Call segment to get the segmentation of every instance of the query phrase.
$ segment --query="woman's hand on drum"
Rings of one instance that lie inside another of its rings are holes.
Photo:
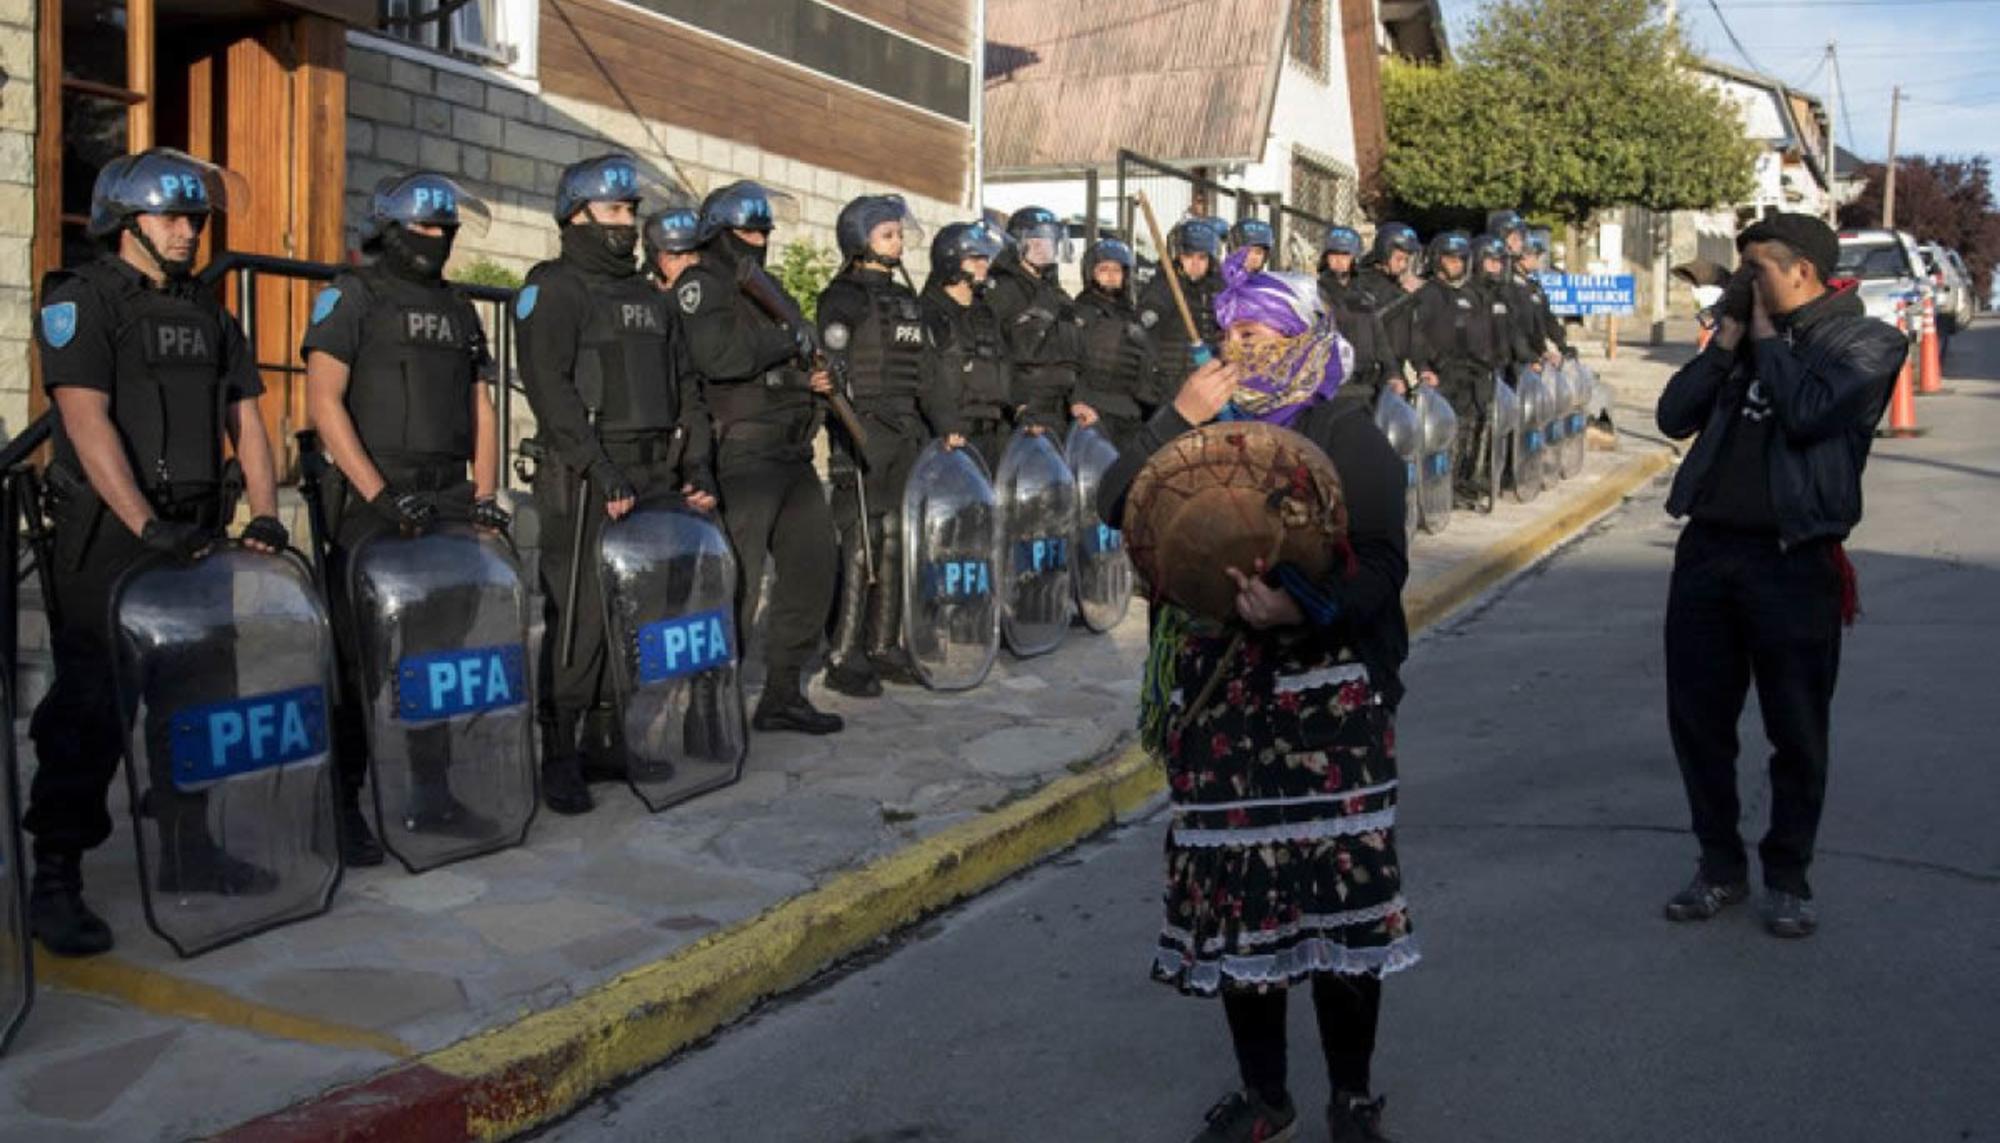
[[[1201,366],[1188,377],[1173,402],[1176,412],[1190,424],[1198,426],[1212,421],[1229,402],[1243,377],[1241,367],[1217,359]]]
[[[1260,629],[1298,625],[1304,621],[1304,615],[1295,599],[1284,589],[1269,585],[1261,577],[1264,570],[1263,561],[1259,559],[1255,576],[1247,576],[1233,567],[1225,569],[1237,588],[1235,605],[1239,616],[1253,628]]]

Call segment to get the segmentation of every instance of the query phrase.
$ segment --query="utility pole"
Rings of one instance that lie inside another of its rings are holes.
[[[1837,51],[1837,41],[1830,39],[1826,48],[1829,67],[1828,129],[1828,224],[1837,229],[1840,204],[1838,189],[1839,148],[1837,131],[1840,120],[1840,93]]]
[[[1902,98],[1899,85],[1892,90],[1892,102],[1881,226],[1893,230],[1897,169],[1897,135],[1900,103]]]

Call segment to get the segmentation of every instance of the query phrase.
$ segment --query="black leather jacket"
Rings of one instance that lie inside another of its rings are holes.
[[[1673,376],[1659,401],[1655,418],[1662,433],[1677,440],[1701,432],[1679,467],[1666,507],[1670,515],[1683,516],[1692,508],[1717,459],[1739,401],[1723,398],[1748,386],[1728,386],[1731,377],[1762,382],[1778,421],[1768,457],[1771,493],[1783,548],[1822,538],[1844,539],[1862,517],[1861,479],[1877,424],[1882,417],[1909,346],[1904,336],[1885,323],[1866,317],[1861,301],[1850,289],[1824,296],[1781,321],[1779,336],[1753,341],[1746,335],[1734,354],[1715,343]]]

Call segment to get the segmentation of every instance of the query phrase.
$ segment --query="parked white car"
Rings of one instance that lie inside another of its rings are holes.
[[[1971,323],[1973,302],[1970,280],[1954,251],[1935,243],[1922,245],[1921,250],[1937,302],[1937,317],[1941,333],[1947,340],[1961,328]]]
[[[1908,233],[1884,229],[1841,231],[1835,279],[1854,279],[1868,315],[1893,324],[1898,300],[1920,308],[1923,298],[1929,290],[1929,280],[1918,245]]]

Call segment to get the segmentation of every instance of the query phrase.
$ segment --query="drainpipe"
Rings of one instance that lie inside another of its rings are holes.
[[[971,66],[971,120],[973,139],[971,182],[971,206],[975,216],[983,218],[984,161],[983,154],[984,117],[983,113],[984,69],[984,53],[987,7],[986,0],[975,0],[974,29]]]

